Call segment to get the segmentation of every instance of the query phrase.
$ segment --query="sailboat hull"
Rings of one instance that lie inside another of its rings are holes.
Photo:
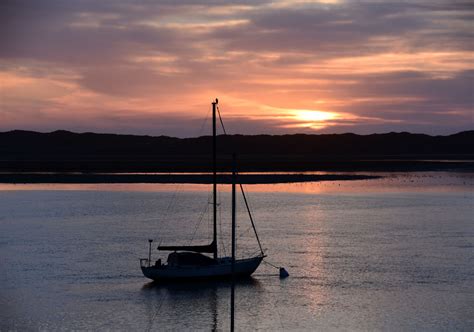
[[[168,281],[173,280],[211,279],[216,278],[230,278],[232,275],[232,264],[229,258],[218,259],[220,260],[216,264],[204,266],[172,266],[166,265],[158,267],[154,266],[147,267],[143,266],[141,268],[144,276],[155,281],[166,280]],[[250,276],[259,266],[264,256],[258,256],[250,258],[236,260],[234,267],[234,275],[241,278]]]

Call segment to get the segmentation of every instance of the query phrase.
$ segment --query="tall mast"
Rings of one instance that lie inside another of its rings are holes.
[[[216,97],[216,101],[212,102],[213,114],[212,116],[213,118],[212,124],[213,128],[213,241],[214,249],[213,256],[216,260],[218,256],[217,249],[217,177],[216,154],[217,154],[216,147],[216,105],[218,104],[218,100]]]

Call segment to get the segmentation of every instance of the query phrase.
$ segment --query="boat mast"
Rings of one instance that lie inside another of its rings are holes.
[[[213,129],[213,242],[214,248],[213,257],[215,260],[218,258],[217,247],[217,176],[216,155],[217,153],[216,148],[216,105],[218,104],[218,100],[216,97],[216,101],[212,102],[213,113],[212,117],[213,117],[212,123]]]

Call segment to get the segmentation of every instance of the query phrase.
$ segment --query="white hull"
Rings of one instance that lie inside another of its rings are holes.
[[[175,280],[198,279],[223,278],[227,278],[232,276],[232,264],[230,258],[220,258],[216,264],[205,266],[174,266],[164,265],[159,267],[151,266],[150,267],[144,266],[141,267],[144,276],[155,281],[164,280]],[[236,277],[248,277],[258,268],[264,256],[258,256],[257,257],[235,260],[234,273]]]

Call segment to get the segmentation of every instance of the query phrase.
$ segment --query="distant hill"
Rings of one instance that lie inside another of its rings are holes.
[[[375,134],[370,135],[340,134],[308,135],[304,134],[286,135],[241,135],[219,136],[218,143],[219,164],[221,169],[227,169],[230,154],[234,151],[238,154],[240,167],[245,170],[308,170],[327,169],[358,170],[360,165],[370,169],[375,160],[385,164],[405,161],[413,164],[414,160],[467,159],[474,160],[474,131],[465,131],[453,135],[445,136],[432,136],[423,134],[397,133]],[[7,171],[196,171],[209,169],[212,137],[183,138],[87,133],[74,133],[66,131],[58,131],[47,133],[15,130],[0,133],[0,170]]]

